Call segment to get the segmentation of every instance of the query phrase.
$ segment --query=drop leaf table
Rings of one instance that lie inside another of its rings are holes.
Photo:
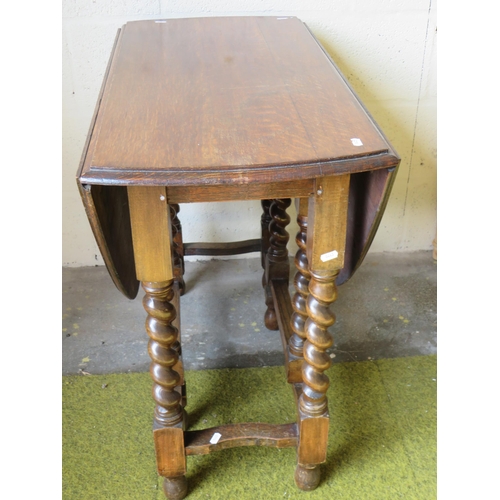
[[[327,351],[333,341],[328,329],[336,320],[329,307],[337,298],[337,286],[349,279],[363,260],[375,234],[386,205],[400,159],[324,49],[305,24],[295,17],[258,17],[249,16],[131,21],[118,31],[77,174],[77,182],[90,224],[113,282],[126,297],[133,299],[142,285],[155,404],[153,431],[158,473],[164,477],[164,493],[171,500],[187,496],[186,457],[238,446],[296,447],[295,483],[302,490],[314,490],[320,482],[320,466],[326,459],[329,418],[327,398],[329,358]],[[266,327],[281,332],[287,378],[295,397],[298,418],[294,424],[239,423],[193,432],[187,427],[186,395],[180,338],[180,297],[185,289],[183,278],[184,255],[227,255],[261,251],[263,271],[263,310]],[[183,243],[179,211],[182,203],[261,200],[261,238],[224,244]],[[298,230],[294,297],[289,294],[288,224],[290,220],[287,210],[294,200],[297,212]]]

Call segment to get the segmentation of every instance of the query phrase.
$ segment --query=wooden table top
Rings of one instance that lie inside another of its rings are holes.
[[[127,23],[118,33],[105,76],[77,174],[77,182],[92,230],[114,283],[129,299],[136,296],[139,284],[136,278],[127,189],[135,184],[165,186],[168,203],[204,201],[309,197],[316,177],[350,173],[345,264],[336,284],[344,283],[362,262],[380,223],[400,159],[329,57],[307,27],[299,19],[292,17],[221,17],[136,21]]]
[[[219,17],[139,21],[129,22],[120,30],[108,68],[79,172],[80,182],[92,184],[145,184],[188,185],[263,182],[300,179],[347,172],[351,173],[396,166],[399,159],[334,64],[305,25],[295,17]]]

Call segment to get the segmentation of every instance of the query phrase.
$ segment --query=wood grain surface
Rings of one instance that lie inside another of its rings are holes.
[[[298,440],[297,424],[238,423],[240,424],[228,424],[196,431],[186,431],[185,436],[186,456],[194,455],[207,454],[212,452],[235,447],[246,446],[264,446],[280,448],[292,447],[297,446]],[[221,435],[217,438],[217,434]]]
[[[296,18],[258,17],[224,17],[129,22],[118,31],[90,127],[77,175],[78,184],[91,226],[110,274],[118,289],[130,298],[135,297],[139,284],[136,277],[126,191],[119,186],[160,186],[166,189],[167,203],[176,203],[310,197],[316,178],[351,174],[344,267],[337,278],[337,285],[347,281],[361,263],[373,239],[387,203],[400,159],[341,73],[306,25]],[[357,147],[351,139],[359,139],[363,145]]]
[[[186,185],[228,183],[244,184],[255,180],[272,182],[274,167],[281,167],[280,180],[313,177],[322,173],[317,164],[333,168],[332,161],[383,154],[385,163],[391,160],[390,147],[347,84],[304,24],[298,18],[252,17],[169,19],[164,22],[148,21],[129,22],[122,29],[110,69],[81,177],[96,183],[115,178],[123,183],[163,183],[167,185]],[[366,164],[353,162],[349,168],[374,168]]]

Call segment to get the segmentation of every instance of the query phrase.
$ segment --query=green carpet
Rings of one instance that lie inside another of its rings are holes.
[[[337,364],[328,371],[331,383],[328,395],[331,415],[328,460],[322,467],[322,481],[317,489],[308,493],[298,490],[294,484],[295,450],[252,447],[233,448],[208,455],[188,457],[189,499],[388,499],[436,499],[436,356],[406,358]],[[131,499],[136,500],[163,500],[162,479],[156,475],[152,431],[152,415],[154,404],[151,398],[151,382],[149,374],[127,374],[63,376],[63,500]],[[294,422],[295,412],[292,390],[285,381],[283,367],[194,371],[186,373],[190,429],[200,429],[225,423],[258,421],[273,423]]]

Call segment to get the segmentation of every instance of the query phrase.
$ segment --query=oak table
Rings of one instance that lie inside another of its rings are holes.
[[[350,278],[364,258],[380,222],[400,159],[340,72],[306,25],[294,17],[224,17],[156,20],[129,22],[118,32],[77,175],[78,186],[94,234],[111,277],[124,296],[135,298],[141,282],[143,290],[155,406],[153,430],[158,472],[164,479],[164,493],[172,500],[186,497],[186,456],[207,453],[235,446],[297,447],[295,482],[300,489],[313,490],[320,482],[320,465],[326,458],[329,417],[326,393],[330,381],[325,373],[332,361],[326,351],[334,342],[328,329],[336,320],[329,307],[336,299],[338,286]],[[227,255],[258,250],[262,254],[265,325],[281,333],[287,377],[296,399],[297,420],[294,424],[239,423],[198,431],[187,430],[186,397],[180,342],[179,297],[184,291],[184,255]],[[184,243],[178,214],[182,203],[257,200],[262,201],[261,239],[224,244]],[[294,296],[290,298],[288,287],[289,267],[286,226],[291,220],[286,210],[295,199],[299,227]]]

